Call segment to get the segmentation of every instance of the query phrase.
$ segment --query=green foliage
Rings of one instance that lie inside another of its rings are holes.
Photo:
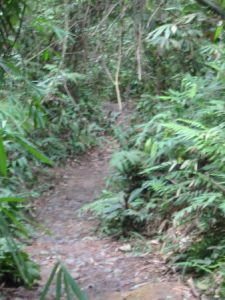
[[[135,168],[140,165],[143,159],[143,152],[137,150],[134,150],[130,151],[124,151],[118,152],[114,155],[113,156],[110,163],[112,167],[116,168],[121,174],[126,174],[131,171],[131,176],[132,174],[132,168],[136,169]]]
[[[209,83],[207,79],[187,77],[183,80],[181,91],[170,90],[167,95],[159,97],[155,109],[161,112],[150,121],[136,127],[138,132],[133,135],[133,149],[115,154],[112,160],[112,165],[117,172],[116,179],[114,174],[113,182],[115,187],[112,196],[108,192],[95,204],[90,205],[92,211],[101,216],[102,224],[105,232],[120,234],[134,229],[143,231],[147,234],[152,234],[163,220],[167,220],[168,225],[178,229],[187,226],[188,230],[184,230],[183,234],[188,236],[188,241],[186,245],[175,246],[174,251],[182,254],[177,256],[178,266],[185,266],[185,271],[194,269],[211,274],[215,271],[220,275],[223,264],[223,231],[225,189],[224,162],[225,153],[224,142],[224,135],[223,110],[221,106],[224,93],[223,85],[219,83],[217,78]],[[205,85],[199,85],[197,80]],[[207,236],[209,231],[212,236]]]
[[[11,243],[5,238],[0,238],[0,263],[1,269],[0,276],[0,280],[8,286],[17,286],[25,283],[30,288],[36,281],[40,279],[39,271],[39,267],[34,262],[30,260],[27,253],[23,251],[19,248],[18,243],[16,246],[17,247],[16,251],[11,247],[15,247],[15,244]]]
[[[223,271],[224,263],[224,208],[225,192],[224,159],[225,155],[224,132],[224,61],[225,55],[223,42],[221,38],[223,34],[222,24],[214,27],[202,12],[196,10],[199,6],[187,6],[180,4],[176,9],[170,5],[173,1],[168,1],[165,7],[165,13],[160,9],[161,19],[156,17],[154,25],[151,31],[146,37],[145,42],[155,56],[155,61],[149,61],[153,66],[153,85],[146,84],[137,106],[137,111],[134,129],[126,138],[127,143],[122,140],[121,144],[124,150],[113,155],[112,164],[115,172],[112,177],[110,191],[105,192],[96,203],[89,205],[90,209],[100,217],[104,232],[112,234],[126,235],[135,230],[140,231],[147,235],[158,234],[166,241],[168,250],[173,250],[175,254],[172,259],[185,272],[194,272],[199,280],[209,278],[212,287],[208,292],[213,295],[213,287],[223,295],[225,275]]]
[[[98,143],[97,138],[103,133],[101,118],[100,101],[91,94],[90,90],[86,89],[87,78],[79,69],[76,73],[74,67],[67,58],[66,51],[73,48],[73,40],[66,25],[66,17],[70,18],[68,14],[68,8],[75,9],[71,3],[66,7],[56,1],[46,0],[35,4],[31,1],[16,1],[10,0],[0,4],[1,17],[0,44],[1,55],[0,64],[1,71],[0,104],[0,197],[0,238],[1,242],[0,253],[0,281],[6,284],[25,285],[31,287],[38,277],[38,268],[23,250],[29,236],[27,229],[27,219],[23,215],[23,211],[27,209],[27,204],[19,201],[20,197],[10,197],[15,194],[32,194],[27,192],[27,188],[33,187],[36,182],[36,173],[41,164],[51,167],[58,160],[66,158],[70,155],[79,154]]]
[[[63,287],[64,285],[65,292],[67,299],[74,299],[74,295],[78,300],[87,300],[87,299],[86,295],[82,292],[75,280],[73,279],[71,275],[67,269],[61,262],[57,262],[54,267],[47,282],[43,291],[40,297],[40,300],[45,300],[47,296],[54,279],[56,278],[56,282],[55,299],[57,300],[64,299],[63,294]]]
[[[7,0],[2,3],[1,2],[0,11],[1,15],[0,22],[1,29],[0,32],[0,46],[1,52],[5,55],[9,55],[10,52],[16,44],[17,40],[19,36],[24,16],[26,5],[26,1]]]
[[[12,197],[6,196],[0,198],[0,264],[1,268],[0,275],[0,280],[7,285],[12,285],[25,284],[29,287],[31,287],[35,281],[39,279],[39,268],[34,262],[30,260],[28,256],[22,249],[26,240],[28,239],[29,235],[25,225],[24,224],[25,219],[21,213],[21,207],[24,199],[17,197]]]
[[[101,218],[101,229],[102,233],[107,234],[114,234],[118,235],[122,234],[122,224],[124,220],[126,212],[124,204],[124,195],[121,191],[121,193],[113,193],[106,191],[102,195],[101,199],[98,200],[93,203],[87,205],[82,208],[82,212],[89,211],[93,212],[95,214]]]
[[[112,181],[112,191],[104,193],[99,201],[88,207],[101,217],[104,232],[126,235],[135,230],[150,234],[157,232],[160,226],[160,234],[168,227],[178,231],[186,225],[183,235],[188,237],[187,243],[173,243],[173,238],[168,237],[176,247],[177,261],[188,270],[198,269],[207,274],[214,272],[224,278],[222,270],[224,262],[224,241],[220,238],[223,234],[225,183],[224,168],[224,57],[224,24],[220,18],[223,14],[224,1],[154,1],[122,1],[113,3],[109,1],[66,1],[46,0],[39,2],[6,0],[0,6],[0,66],[1,70],[0,135],[0,212],[1,216],[0,227],[0,279],[11,277],[10,281],[26,283],[30,287],[36,278],[36,268],[19,246],[27,237],[25,221],[21,212],[27,207],[10,195],[23,192],[35,182],[33,169],[38,169],[41,163],[52,167],[53,162],[78,154],[97,144],[109,122],[102,117],[101,102],[121,96],[123,102],[131,98],[137,102],[137,114],[128,131],[125,127],[111,126],[112,131],[123,149],[112,157],[111,164],[115,171]],[[60,298],[63,277],[69,300],[71,290],[79,297],[83,297],[63,266],[57,263],[43,293],[45,298],[55,274],[57,283],[56,298]]]

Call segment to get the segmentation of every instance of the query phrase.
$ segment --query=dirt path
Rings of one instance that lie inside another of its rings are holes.
[[[59,258],[63,261],[91,300],[148,300],[171,299],[176,300],[193,299],[189,290],[179,281],[177,276],[169,271],[162,258],[153,252],[137,256],[134,251],[124,251],[124,245],[128,242],[115,241],[110,238],[101,238],[96,232],[97,221],[90,216],[77,217],[77,212],[84,204],[92,201],[99,196],[104,185],[104,179],[108,173],[108,161],[113,148],[107,143],[103,149],[96,149],[85,155],[79,164],[75,162],[69,164],[63,168],[53,170],[54,178],[53,184],[54,188],[49,194],[45,194],[37,203],[37,219],[51,233],[47,235],[45,230],[38,233],[32,245],[27,248],[32,257],[41,267],[42,279],[38,288],[28,291],[21,289],[17,290],[10,300],[14,299],[37,300],[55,262]],[[137,249],[137,245],[131,241],[128,248]],[[49,299],[54,299],[54,295],[50,295]],[[138,246],[143,247],[143,243]]]

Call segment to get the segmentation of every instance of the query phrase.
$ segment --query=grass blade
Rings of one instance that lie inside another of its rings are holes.
[[[61,299],[62,291],[62,269],[60,269],[57,275],[56,284],[56,300],[60,300]]]
[[[73,300],[71,294],[71,292],[69,284],[68,284],[66,275],[64,272],[64,281],[66,296],[67,300]]]
[[[43,291],[39,299],[40,300],[45,300],[45,298],[49,291],[50,286],[53,280],[58,268],[60,264],[61,263],[57,262],[54,267],[47,282]]]
[[[68,271],[65,266],[62,266],[65,278],[66,278],[66,280],[75,294],[78,298],[80,300],[88,300],[88,299],[84,293],[82,291],[76,282],[72,277]]]

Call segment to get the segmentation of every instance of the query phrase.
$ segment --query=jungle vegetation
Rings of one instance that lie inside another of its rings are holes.
[[[0,2],[0,172],[0,281],[6,284],[31,286],[39,277],[38,267],[23,250],[33,231],[28,219],[33,197],[37,197],[36,183],[43,170],[43,165],[47,169],[71,157],[77,156],[99,143],[105,131],[111,131],[120,142],[120,150],[112,156],[111,164],[115,172],[106,191],[98,201],[88,207],[101,218],[101,230],[107,234],[130,237],[135,231],[147,237],[156,237],[164,243],[164,249],[169,261],[186,274],[191,272],[195,278],[197,286],[211,294],[225,295],[225,240],[224,236],[225,206],[225,66],[224,30],[225,0],[103,0],[55,0],[29,1],[6,0]],[[122,111],[127,102],[132,103],[134,114],[129,129],[110,127],[111,121],[103,117],[102,105],[110,101],[118,102],[118,110]],[[65,273],[68,279],[67,269],[60,268]]]

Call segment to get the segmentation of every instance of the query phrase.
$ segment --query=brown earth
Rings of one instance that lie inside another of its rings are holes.
[[[53,266],[58,259],[62,260],[91,300],[160,300],[167,299],[180,300],[195,299],[191,292],[168,267],[161,256],[154,249],[155,241],[136,242],[132,241],[117,241],[107,237],[101,237],[96,231],[98,221],[90,215],[77,216],[79,209],[85,204],[93,201],[100,195],[104,185],[104,179],[109,174],[108,161],[115,145],[108,143],[103,147],[93,150],[85,155],[80,162],[70,162],[67,166],[52,170],[53,182],[53,190],[45,195],[35,203],[37,208],[36,214],[38,222],[42,225],[31,246],[27,249],[31,256],[41,267],[42,278],[38,286],[29,291],[22,288],[11,290],[10,295],[0,299],[17,300],[37,300],[48,278]],[[54,299],[54,291],[52,290],[48,299]],[[145,251],[144,247],[147,243],[150,247]],[[142,251],[137,253],[137,248]]]

